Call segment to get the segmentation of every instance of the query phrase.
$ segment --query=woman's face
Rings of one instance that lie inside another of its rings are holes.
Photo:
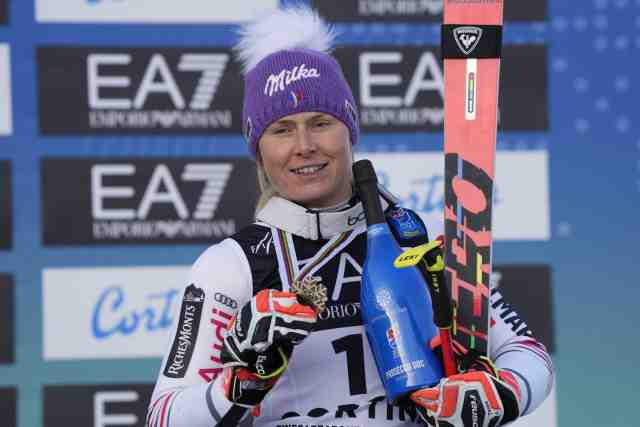
[[[352,174],[351,169],[352,155],[349,130],[342,122],[329,114],[314,112],[306,112],[287,116],[271,124],[264,132],[258,144],[259,159],[270,182],[281,196],[309,208],[322,208],[334,206],[348,199],[352,192]]]

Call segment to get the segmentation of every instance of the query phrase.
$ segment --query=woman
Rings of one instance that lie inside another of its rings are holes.
[[[244,129],[251,153],[256,159],[262,192],[256,215],[256,223],[206,250],[193,265],[170,347],[164,359],[146,420],[150,427],[237,426],[251,407],[255,426],[419,426],[422,420],[433,424],[461,426],[467,416],[480,426],[501,425],[534,410],[548,394],[554,376],[544,347],[528,336],[517,336],[496,312],[491,327],[491,360],[475,360],[470,371],[441,381],[436,387],[415,392],[411,397],[415,405],[399,408],[387,404],[360,318],[359,305],[360,272],[364,261],[366,237],[363,211],[352,190],[352,145],[357,142],[359,131],[354,99],[338,65],[328,52],[334,35],[311,10],[296,8],[279,11],[245,27],[238,50],[245,67]],[[421,238],[408,239],[400,232],[395,235],[402,246],[426,243],[427,233],[416,214],[398,215],[399,208],[385,198],[383,204],[389,217],[404,217]],[[493,300],[502,298],[494,291]]]

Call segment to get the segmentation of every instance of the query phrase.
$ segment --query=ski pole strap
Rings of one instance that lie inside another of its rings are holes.
[[[502,38],[502,25],[479,25],[445,24],[441,28],[441,53],[443,59],[464,59],[475,58],[479,59],[496,58],[501,58]]]

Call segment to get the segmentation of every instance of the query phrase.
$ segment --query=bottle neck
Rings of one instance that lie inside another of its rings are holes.
[[[370,227],[377,224],[385,223],[384,215],[378,192],[377,184],[374,182],[368,182],[359,188],[358,194],[363,205],[367,224]]]

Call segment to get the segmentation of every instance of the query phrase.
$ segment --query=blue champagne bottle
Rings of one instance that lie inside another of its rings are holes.
[[[358,194],[363,204],[367,223],[367,251],[363,269],[360,295],[362,315],[368,339],[388,400],[396,404],[400,403],[414,390],[434,386],[444,376],[441,362],[431,349],[430,342],[438,332],[433,320],[433,311],[429,291],[420,273],[415,267],[396,269],[392,263],[402,252],[385,220],[378,193],[377,178],[370,161],[362,159],[353,165],[354,177]]]

